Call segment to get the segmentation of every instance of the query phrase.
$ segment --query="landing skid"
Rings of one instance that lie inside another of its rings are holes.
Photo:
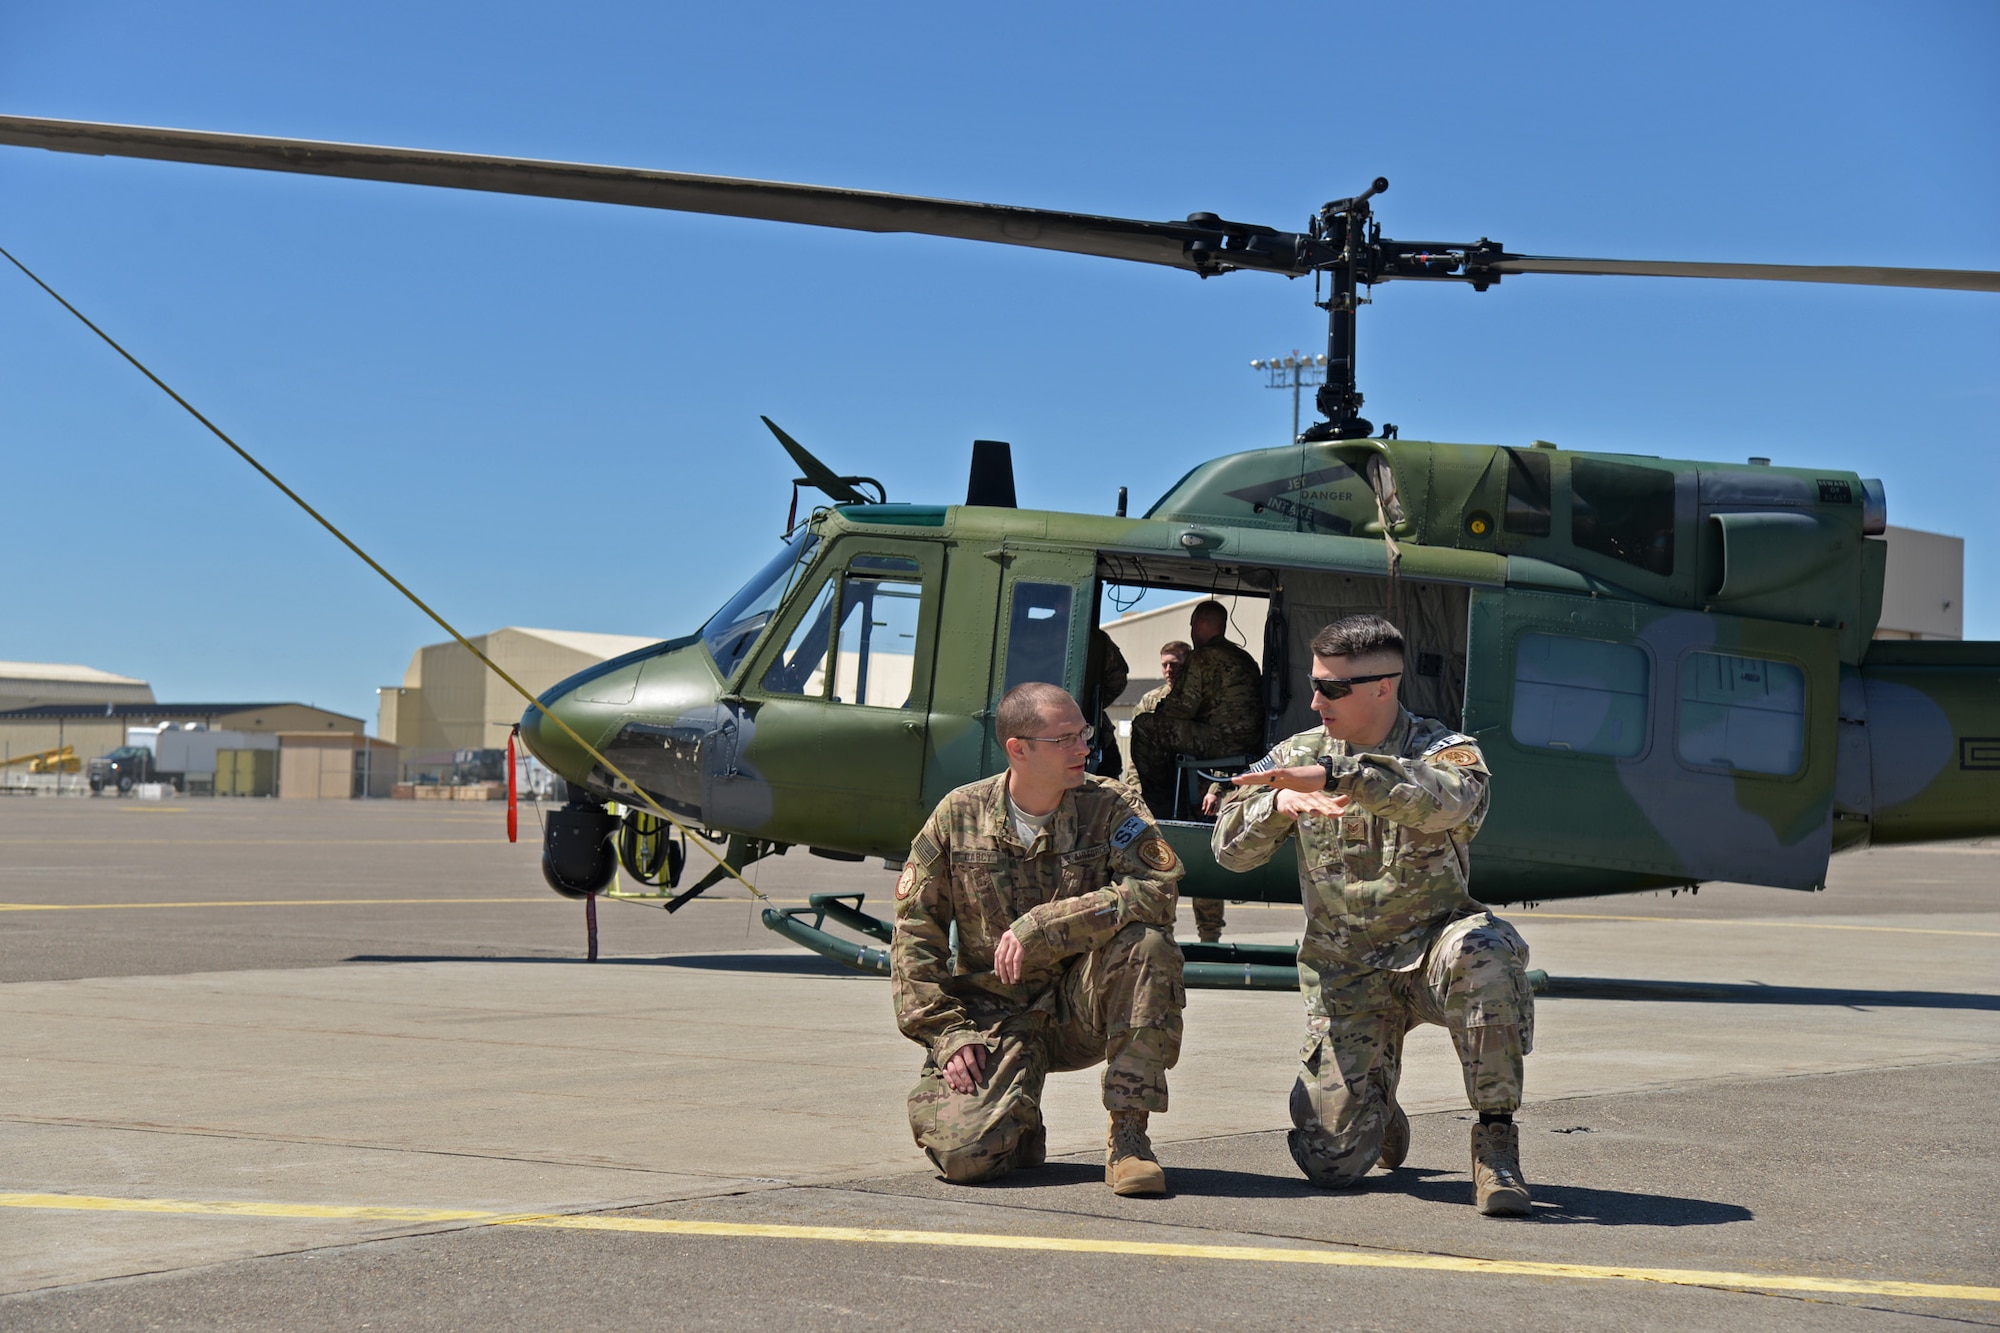
[[[888,976],[890,969],[887,947],[873,947],[836,936],[824,928],[828,920],[887,945],[893,937],[893,925],[862,910],[865,895],[815,893],[805,908],[764,909],[762,924],[796,944],[860,972]],[[1294,946],[1182,943],[1184,985],[1194,988],[1297,991],[1299,984]]]

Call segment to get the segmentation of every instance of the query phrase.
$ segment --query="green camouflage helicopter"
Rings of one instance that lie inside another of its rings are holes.
[[[648,798],[725,849],[732,868],[797,846],[837,860],[898,859],[940,796],[1005,764],[990,723],[1000,695],[1026,679],[1060,682],[1091,709],[1100,693],[1090,646],[1107,590],[1157,589],[1265,602],[1264,671],[1267,741],[1315,724],[1304,682],[1311,636],[1329,619],[1364,610],[1390,615],[1409,637],[1405,703],[1478,737],[1497,782],[1473,860],[1473,891],[1490,904],[1661,889],[1724,880],[1803,890],[1821,888],[1832,853],[1865,846],[2000,834],[2000,643],[1872,641],[1885,580],[1887,504],[1880,483],[1849,472],[1401,439],[1363,419],[1354,370],[1355,320],[1365,289],[1386,281],[1458,281],[1482,291],[1510,274],[1551,273],[1831,282],[2000,292],[2000,273],[1576,259],[1517,255],[1498,245],[1384,240],[1369,202],[1388,182],[1326,205],[1300,234],[1193,213],[1183,222],[1151,222],[829,188],[564,163],[0,116],[0,144],[584,200],[872,231],[939,235],[1164,265],[1208,276],[1248,269],[1324,281],[1330,332],[1319,420],[1288,446],[1223,456],[1195,468],[1138,518],[1017,509],[1007,445],[977,441],[965,504],[891,504],[879,481],[836,473],[772,425],[808,486],[826,495],[763,569],[698,631],[600,664],[551,688],[540,702],[644,790],[636,792],[532,708],[519,725],[524,744],[569,784],[569,805],[548,819],[543,871],[556,891],[584,898],[610,888],[619,864],[675,907],[724,877],[720,867],[676,895],[689,850],[657,816],[630,808]],[[1236,756],[1186,756],[1183,789],[1160,825],[1188,866],[1184,894],[1296,902],[1295,866],[1281,857],[1248,877],[1219,870],[1192,797],[1205,770]],[[890,928],[850,898],[817,895],[811,908],[764,912],[774,931],[863,970],[886,971],[886,955],[825,931],[827,918],[886,943]],[[1189,984],[1295,987],[1289,949],[1188,944]]]

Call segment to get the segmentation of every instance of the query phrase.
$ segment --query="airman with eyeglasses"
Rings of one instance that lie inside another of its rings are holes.
[[[1166,1072],[1178,1061],[1183,1001],[1181,956],[1171,935],[1183,866],[1124,783],[1087,773],[1095,729],[1060,686],[1033,682],[1010,689],[996,710],[995,729],[1008,757],[1006,771],[947,794],[916,837],[896,890],[897,921],[889,952],[898,1027],[926,1050],[925,1064],[907,1103],[913,1136],[943,1176],[956,1183],[980,1183],[1045,1161],[1040,1092],[1048,1072],[1103,1065],[1102,1100],[1109,1113],[1105,1183],[1120,1195],[1161,1195],[1166,1178],[1147,1136],[1149,1114],[1167,1108]]]

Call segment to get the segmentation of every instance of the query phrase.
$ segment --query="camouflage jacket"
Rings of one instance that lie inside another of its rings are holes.
[[[1218,737],[1212,757],[1254,753],[1263,747],[1264,712],[1261,694],[1261,672],[1254,658],[1243,648],[1225,638],[1216,638],[1190,651],[1181,681],[1153,709],[1162,716],[1183,719],[1214,729]]]
[[[1164,683],[1143,694],[1133,707],[1132,716],[1136,717],[1142,714],[1154,711],[1170,692],[1171,685]]]
[[[1280,742],[1256,768],[1302,766],[1332,756],[1334,774],[1328,790],[1352,798],[1346,813],[1337,819],[1308,815],[1297,821],[1277,811],[1275,790],[1258,787],[1234,788],[1211,837],[1215,859],[1225,868],[1241,872],[1263,864],[1294,831],[1307,931],[1298,956],[1310,1010],[1317,1013],[1318,969],[1329,964],[1406,972],[1420,965],[1431,933],[1447,921],[1480,908],[1467,892],[1468,844],[1478,831],[1489,805],[1489,774],[1475,740],[1399,709],[1396,723],[1376,752],[1358,753],[1316,728]]]
[[[961,787],[945,797],[916,837],[896,891],[896,921],[890,952],[893,997],[899,1028],[943,1063],[964,1045],[991,1040],[1000,1023],[1033,1009],[1053,1010],[1057,984],[1067,959],[1099,948],[1134,920],[1171,929],[1184,868],[1135,797],[1114,781],[1093,777],[1066,795],[1031,849],[1021,846],[1007,808],[1005,773]],[[1025,950],[1023,978],[1011,987],[993,972],[994,947],[1001,932],[1011,929]],[[949,932],[957,924],[957,956],[950,954]]]

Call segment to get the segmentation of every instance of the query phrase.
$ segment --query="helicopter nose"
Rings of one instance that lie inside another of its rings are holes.
[[[564,712],[567,696],[550,691],[541,697],[542,707],[528,706],[519,722],[519,737],[522,745],[552,772],[570,784],[581,787],[592,770],[594,761],[570,734],[543,712],[546,707],[552,715]],[[573,728],[575,721],[564,718]]]

